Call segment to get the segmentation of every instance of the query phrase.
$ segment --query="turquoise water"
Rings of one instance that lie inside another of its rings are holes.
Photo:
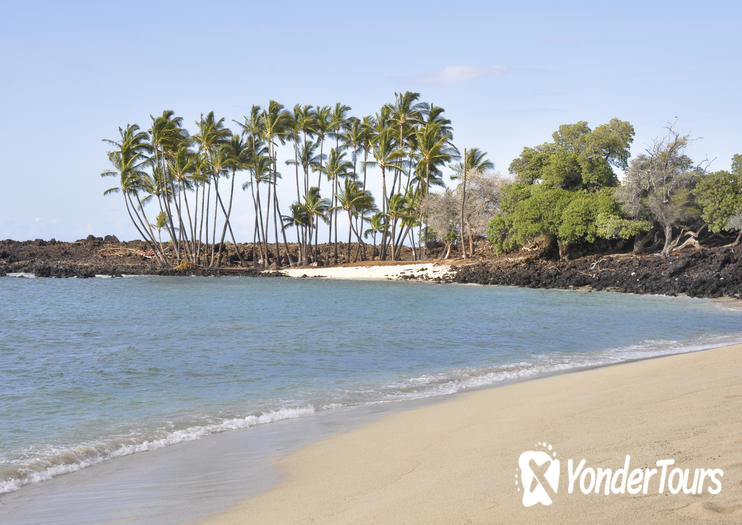
[[[416,283],[236,278],[135,277],[118,279],[34,279],[0,278],[0,494],[101,462],[225,431],[340,410],[436,396],[573,369],[710,347],[742,340],[742,313],[711,301],[683,298]]]

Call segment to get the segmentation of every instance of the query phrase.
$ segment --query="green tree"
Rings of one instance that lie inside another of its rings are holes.
[[[563,124],[553,135],[553,142],[543,144],[534,148],[526,147],[518,158],[512,161],[509,169],[519,182],[528,184],[543,183],[550,187],[568,190],[587,189],[593,191],[606,186],[616,186],[619,182],[613,168],[627,169],[630,152],[630,146],[633,141],[634,130],[630,123],[614,118],[608,123],[591,130],[586,122],[582,121],[572,124]]]
[[[732,164],[732,171],[717,171],[701,177],[695,189],[694,194],[701,211],[701,216],[708,226],[709,230],[714,233],[739,230],[739,234],[732,245],[738,245],[742,239],[742,156],[735,154]]]

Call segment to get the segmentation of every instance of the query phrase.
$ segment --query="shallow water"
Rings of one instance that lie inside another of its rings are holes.
[[[447,286],[417,283],[235,278],[134,277],[119,279],[0,279],[0,492],[28,491],[37,483],[102,462],[124,465],[122,457],[191,441],[228,430],[247,429],[293,418],[336,422],[326,428],[336,428],[352,408],[376,413],[409,401],[568,370],[704,348],[742,340],[742,312],[708,300],[591,292],[535,290],[499,287]]]

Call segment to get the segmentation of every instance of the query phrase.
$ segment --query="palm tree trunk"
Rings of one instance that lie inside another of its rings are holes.
[[[215,262],[216,246],[216,236],[218,217],[218,211],[217,204],[221,204],[221,201],[218,188],[218,178],[215,177],[214,183],[215,193],[215,198],[213,214],[212,235],[212,239],[211,254],[210,258],[209,267],[213,266]]]
[[[122,194],[125,204],[126,209],[130,219],[141,236],[144,241],[148,244],[157,258],[158,264],[165,267],[165,262],[161,259],[158,251],[155,246],[147,237],[140,227],[132,214],[127,195],[125,190],[122,190]],[[138,218],[138,214],[135,209],[134,211]],[[139,218],[139,219],[141,223],[141,218]]]
[[[255,186],[257,185],[255,181],[254,172],[250,169],[250,184],[251,196],[253,203],[255,219],[255,225],[253,234],[253,238],[252,255],[253,263],[255,263],[255,251],[256,237],[258,233],[258,221],[261,216],[255,194],[256,190]]]
[[[396,260],[396,244],[395,240],[396,230],[397,220],[398,219],[394,218],[392,223],[392,227],[391,238],[390,240],[392,245],[392,261]],[[385,250],[386,246],[383,247],[382,250]]]
[[[182,180],[178,177],[178,197],[176,203],[176,209],[178,214],[179,228],[179,240],[182,244],[187,258],[191,258],[192,254],[191,249],[191,245],[189,244],[188,237],[189,230],[185,229],[185,224],[182,218],[183,199],[188,197],[184,194]]]
[[[273,208],[274,222],[274,230],[276,254],[276,262],[277,266],[280,266],[280,249],[278,235],[278,209],[277,186],[276,159],[271,152],[271,154],[273,160],[272,164],[273,172],[273,196],[274,204]],[[281,220],[281,228],[283,233],[283,223]],[[271,150],[272,152],[272,142],[271,144]],[[284,242],[285,240],[285,233],[284,235]]]
[[[320,138],[320,164],[318,174],[318,185],[317,183],[318,190],[321,189],[321,179],[322,175],[323,159],[323,150],[324,140],[324,136],[323,134]]]
[[[197,237],[196,234],[196,230],[199,220],[198,210],[199,202],[199,189],[200,185],[196,181],[195,188],[195,197],[193,217],[194,229],[193,239],[195,246],[195,255],[194,264],[199,264],[200,250],[200,230]]]
[[[467,151],[465,147],[464,152],[463,171],[462,194],[462,200],[460,222],[460,238],[462,257],[465,258],[467,257],[465,244],[464,225],[465,206],[466,200],[467,165],[466,163],[467,155]]]
[[[253,239],[252,246],[251,248],[252,252],[252,256],[253,266],[257,265],[256,254],[256,247],[258,231],[258,219],[257,213],[254,220]],[[262,253],[262,246],[261,251]]]
[[[165,204],[168,232],[176,250],[176,260],[180,261],[180,251],[178,243],[176,239],[174,226],[172,220],[172,213],[169,206],[169,199],[166,190],[165,193]],[[160,174],[163,180],[159,181],[155,180],[156,186],[160,186],[160,182],[165,187],[168,183],[166,180],[166,173],[165,171],[166,167],[162,153],[158,154],[160,149],[155,145],[154,151],[155,163],[159,166]],[[162,187],[157,187],[158,193],[158,202],[159,200],[159,194]],[[162,202],[160,202],[161,210],[162,212]]]
[[[384,166],[381,167],[382,177],[382,213],[386,219],[387,211],[386,184],[385,170]],[[381,252],[380,256],[381,260],[385,260],[386,255],[387,235],[387,229],[386,227],[382,233]]]
[[[269,222],[271,207],[271,198],[273,186],[271,177],[269,181],[267,191],[267,197],[265,217],[264,245],[266,254],[266,264],[269,264],[268,249],[268,243],[267,234],[269,230]]]
[[[219,251],[219,255],[217,265],[219,265],[221,260],[222,245],[223,245],[227,227],[229,229],[230,235],[241,265],[244,266],[244,261],[240,252],[239,246],[237,245],[231,226],[230,219],[232,208],[234,191],[234,187],[236,171],[234,168],[232,171],[232,176],[230,194],[227,210],[225,212],[225,224],[222,232]]]
[[[192,261],[195,265],[195,233],[193,225],[193,221],[191,217],[191,213],[189,203],[187,196],[187,191],[184,194],[184,200],[189,224],[190,236],[190,242],[191,244],[190,249],[190,253]]]
[[[294,265],[292,261],[290,251],[289,249],[285,232],[285,227],[280,210],[277,199],[275,199],[276,206],[278,211],[278,217],[282,219],[280,220],[282,237],[288,261],[289,261],[289,267],[293,267]]]
[[[259,223],[260,227],[259,234],[259,242],[261,246],[261,250],[263,259],[263,265],[268,266],[267,232],[268,226],[267,222],[268,218],[268,214],[266,212],[266,221],[264,224],[262,206],[260,198],[260,188],[259,184],[256,188],[257,201],[259,212]],[[268,185],[267,192],[267,208],[270,204],[270,185]]]
[[[337,235],[338,225],[337,221],[338,217],[338,211],[336,207],[333,213],[335,225],[334,234],[334,263],[338,265],[338,248]],[[335,206],[337,206],[338,198],[337,200],[338,182],[337,175],[334,180],[334,188]]]
[[[137,211],[137,215],[139,218],[144,230],[148,233],[153,245],[155,248],[155,253],[159,252],[165,264],[169,265],[166,254],[164,252],[161,245],[156,240],[149,221],[140,198],[138,194],[134,193],[137,199],[139,209],[141,212],[141,217],[139,217],[139,213]],[[135,210],[136,212],[136,207],[131,203],[130,203]],[[130,195],[128,198],[131,199]]]
[[[364,148],[364,166],[363,173],[362,192],[366,190],[366,167],[367,160],[368,150]],[[360,215],[360,227],[357,223],[357,229],[362,233],[363,233],[365,217],[362,212]],[[365,259],[365,249],[362,256],[362,259]]]
[[[176,260],[180,262],[181,256],[180,254],[181,250],[180,240],[179,238],[182,233],[182,220],[180,214],[180,210],[178,202],[175,198],[175,189],[173,184],[172,177],[168,177],[168,182],[171,189],[173,201],[175,205],[180,225],[176,236],[169,196],[166,193],[165,198],[168,222],[166,223],[170,230],[171,238],[175,246],[176,254]],[[163,169],[163,177],[165,172]]]
[[[296,141],[294,143],[295,165],[296,190],[297,196],[297,202],[301,202],[300,192],[299,173],[298,145]],[[297,224],[297,229],[299,226]]]
[[[210,204],[211,184],[208,184],[205,201],[206,203],[206,208],[205,212],[202,217],[203,221],[205,218],[204,241],[204,262],[208,264],[208,256],[209,234],[209,226]]]
[[[357,260],[361,253],[365,254],[364,255],[363,259],[365,259],[365,255],[366,247],[365,243],[363,242],[361,233],[355,227],[354,229],[353,225],[351,221],[351,229],[356,236],[358,244]],[[375,242],[375,236],[374,239]]]
[[[346,263],[349,263],[350,261],[351,243],[352,237],[351,237],[353,229],[353,218],[350,212],[351,211],[348,212],[349,222],[348,243],[346,249]]]
[[[331,192],[332,192],[330,200],[331,205],[330,212],[330,216],[328,226],[328,241],[327,245],[328,251],[328,265],[330,258],[330,249],[332,245],[333,223],[332,217],[335,210],[334,208],[335,204],[334,179],[330,179],[331,187]]]

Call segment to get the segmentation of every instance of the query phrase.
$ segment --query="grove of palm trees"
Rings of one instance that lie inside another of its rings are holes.
[[[347,105],[321,106],[297,105],[291,110],[272,100],[263,108],[257,106],[230,127],[212,112],[200,117],[192,134],[171,110],[152,117],[146,131],[133,123],[121,128],[108,156],[113,168],[101,174],[117,178],[117,185],[104,192],[121,194],[127,215],[161,267],[181,269],[235,267],[272,267],[379,260],[421,259],[430,258],[432,245],[439,256],[448,257],[453,249],[464,258],[475,253],[476,239],[486,236],[496,254],[539,248],[540,254],[563,259],[575,254],[617,251],[658,252],[664,257],[687,246],[698,247],[711,234],[713,243],[735,246],[742,241],[742,195],[739,190],[742,157],[734,155],[731,171],[707,172],[705,162],[695,163],[684,153],[690,138],[679,133],[672,123],[645,153],[629,159],[635,130],[630,123],[615,118],[592,129],[584,121],[560,126],[550,142],[527,148],[509,165],[510,180],[493,173],[494,166],[482,149],[454,147],[452,125],[441,107],[420,101],[419,93],[398,93],[374,115],[352,116]],[[235,232],[235,192],[249,192],[251,225]],[[443,187],[445,168],[458,187],[433,193],[433,187]],[[281,203],[279,182],[296,198]],[[288,160],[279,167],[279,148]],[[339,235],[340,227],[347,228],[347,237]],[[238,245],[237,237],[253,241]],[[372,181],[380,194],[370,191]]]
[[[350,115],[351,108],[338,102],[335,106],[296,105],[290,110],[273,100],[265,107],[253,106],[248,115],[229,123],[211,112],[202,116],[191,133],[171,110],[152,117],[146,129],[131,123],[119,129],[119,138],[106,141],[114,147],[108,154],[112,167],[101,175],[115,177],[118,184],[105,192],[121,194],[126,213],[161,266],[214,268],[228,263],[226,242],[233,245],[240,265],[330,264],[339,262],[339,217],[346,218],[349,225],[344,260],[398,259],[403,246],[410,247],[414,258],[424,257],[426,228],[421,205],[433,186],[443,185],[443,169],[461,156],[453,143],[453,130],[441,107],[420,101],[419,93],[396,93],[393,102],[384,105],[375,114],[358,117]],[[250,231],[236,231],[233,223],[235,191],[249,192],[253,218]],[[278,184],[291,186],[296,198],[293,202],[280,202]],[[484,153],[476,150],[467,157],[480,165],[467,168],[492,167]],[[380,195],[372,195],[366,184],[377,176],[382,190]],[[252,240],[248,253],[242,253],[236,237]],[[291,159],[279,167],[278,148],[290,153]],[[325,241],[330,248],[323,261],[317,247]],[[298,244],[298,254],[290,254],[289,243]]]

